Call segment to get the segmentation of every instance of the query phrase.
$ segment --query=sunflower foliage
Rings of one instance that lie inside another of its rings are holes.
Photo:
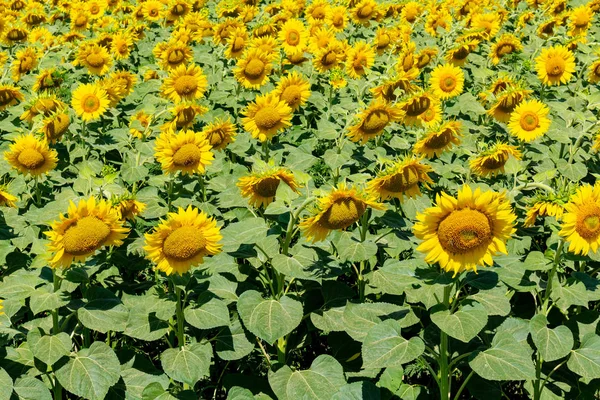
[[[434,0],[424,1],[342,0],[276,1],[234,0],[102,0],[68,1],[0,0],[0,399],[290,399],[535,399],[598,398],[600,394],[600,255],[600,191],[598,157],[600,145],[600,0]]]

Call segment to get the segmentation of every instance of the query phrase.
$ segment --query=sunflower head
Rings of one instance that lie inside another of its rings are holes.
[[[526,214],[526,217],[523,223],[524,228],[534,226],[537,217],[546,217],[548,216],[555,217],[557,221],[561,220],[565,210],[564,206],[568,201],[571,193],[568,187],[567,189],[555,194],[547,194],[545,193],[534,196],[529,203]]]
[[[350,127],[347,135],[352,141],[364,144],[369,140],[382,134],[386,127],[393,122],[401,119],[403,115],[403,111],[398,107],[390,104],[382,100],[375,100],[369,107],[361,112],[358,116],[359,121],[354,125]]]
[[[445,99],[457,96],[463,91],[464,79],[464,73],[460,68],[450,64],[438,66],[431,72],[430,85],[435,95],[441,99]]]
[[[254,168],[251,174],[241,177],[237,184],[241,191],[242,196],[248,198],[249,203],[255,207],[265,207],[275,200],[276,193],[279,187],[282,182],[288,186],[292,190],[297,193],[300,186],[297,182],[294,176],[288,169],[281,167],[276,167],[272,165],[261,165]]]
[[[346,66],[346,72],[348,76],[354,79],[357,79],[364,75],[373,65],[375,60],[375,50],[365,42],[360,41],[356,43],[347,53]]]
[[[253,137],[258,139],[263,142],[270,139],[278,132],[291,125],[292,110],[287,103],[281,100],[275,95],[271,93],[256,98],[255,102],[251,103],[242,114],[245,116],[242,120],[244,127]]]
[[[421,163],[421,158],[416,158],[412,156],[407,156],[394,162],[390,162],[387,167],[368,183],[367,191],[373,194],[380,199],[385,200],[392,198],[396,198],[403,202],[405,198],[413,198],[420,195],[419,184],[427,185],[433,183],[428,174],[434,170],[428,165]]]
[[[406,95],[402,100],[399,105],[404,113],[403,121],[405,125],[414,125],[421,126],[425,121],[427,126],[431,125],[432,114],[430,114],[440,108],[439,99],[433,94],[421,90]]]
[[[550,127],[551,121],[547,116],[549,113],[549,108],[544,104],[537,100],[530,100],[522,102],[518,105],[510,116],[509,129],[510,133],[522,141],[529,142],[534,140],[545,134]]]
[[[15,202],[18,201],[18,198],[10,193],[6,185],[0,185],[0,207],[9,207],[16,208],[16,206]]]
[[[15,86],[9,85],[0,85],[0,111],[5,109],[18,103],[24,99],[24,97],[20,90],[20,88]]]
[[[116,211],[118,215],[120,220],[130,220],[132,221],[145,210],[146,204],[142,202],[137,201],[134,195],[130,194],[126,194],[121,196],[113,198],[112,204]]]
[[[232,123],[230,116],[226,118],[218,118],[203,128],[202,132],[206,137],[213,150],[221,151],[227,147],[230,143],[234,142],[237,134],[237,129],[236,125]]]
[[[52,114],[48,117],[43,120],[43,124],[41,128],[41,131],[44,135],[46,139],[49,143],[56,143],[67,131],[70,125],[71,120],[68,113],[61,111]]]
[[[284,101],[294,111],[305,104],[310,96],[311,93],[310,88],[310,82],[306,78],[295,71],[294,70],[280,80],[274,92],[278,96],[280,100]]]
[[[139,139],[144,139],[144,134],[147,130],[153,118],[143,110],[139,111],[131,117],[129,124],[129,131],[131,135]]]
[[[169,77],[165,79],[162,89],[162,95],[177,104],[184,101],[191,101],[202,98],[208,86],[207,80],[203,72],[202,68],[194,64],[184,65],[182,64],[170,71]]]
[[[600,185],[591,186],[587,183],[578,188],[575,194],[571,196],[569,203],[564,206],[566,212],[563,216],[561,228],[559,235],[565,238],[569,245],[569,251],[575,254],[587,255],[590,251],[596,253],[600,244]]]
[[[77,87],[77,89],[73,92],[72,105],[77,115],[81,117],[83,121],[88,121],[97,119],[105,113],[110,104],[107,92],[98,84],[84,84]]]
[[[259,48],[255,48],[247,51],[245,55],[239,60],[234,72],[236,79],[245,87],[251,89],[258,89],[268,82],[268,77],[272,69],[272,57]]]
[[[4,157],[12,167],[22,174],[36,176],[45,174],[56,167],[58,159],[57,151],[49,148],[48,143],[45,139],[41,140],[31,134],[19,136],[14,143],[10,146],[10,150],[4,153]]]
[[[214,157],[211,146],[204,134],[190,130],[182,131],[176,134],[168,130],[162,133],[156,141],[155,154],[156,159],[160,162],[163,170],[166,174],[175,173],[179,171],[183,174],[193,175],[194,174],[204,174],[206,166],[211,164]]]
[[[533,92],[519,87],[510,87],[502,91],[498,95],[495,102],[487,112],[491,116],[498,121],[507,123],[510,121],[512,114],[518,105]]]
[[[572,52],[567,49],[566,47],[558,45],[553,47],[543,49],[541,53],[536,59],[536,69],[540,80],[547,85],[556,85],[563,84],[569,81],[575,71],[575,58]]]
[[[431,158],[435,156],[440,156],[443,152],[460,143],[461,129],[461,123],[457,121],[448,121],[428,131],[425,136],[414,145],[413,152],[417,154]]]
[[[495,176],[504,172],[504,167],[510,156],[514,157],[515,159],[520,160],[522,156],[520,151],[514,146],[502,142],[498,142],[481,152],[479,156],[470,161],[470,169],[476,174],[482,176]]]

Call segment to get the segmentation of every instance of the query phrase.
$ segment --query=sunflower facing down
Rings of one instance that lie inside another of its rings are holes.
[[[524,48],[520,40],[515,36],[511,34],[504,34],[499,38],[497,42],[492,45],[490,51],[489,56],[491,60],[493,65],[497,65],[504,56],[520,51]]]
[[[382,200],[386,200],[392,198],[398,198],[402,203],[405,197],[413,198],[421,195],[419,184],[427,185],[433,183],[428,174],[434,170],[430,166],[420,163],[421,159],[409,156],[395,162],[391,163],[375,178],[370,181],[367,185],[367,191],[375,195]]]
[[[598,59],[590,65],[588,78],[591,84],[592,83],[600,83],[600,59]],[[0,109],[2,106],[2,102],[0,98]]]
[[[445,151],[449,149],[454,145],[460,144],[460,135],[461,123],[457,121],[449,121],[432,130],[428,131],[425,137],[421,139],[413,146],[413,153],[425,156],[429,158],[438,157]]]
[[[120,197],[113,201],[113,204],[117,212],[118,216],[120,220],[129,220],[133,221],[140,214],[145,210],[146,204],[142,202],[137,201],[131,194]]]
[[[457,96],[462,93],[464,84],[464,74],[462,69],[451,64],[437,66],[432,72],[429,82],[434,94],[441,99],[445,99]]]
[[[563,216],[563,221],[559,233],[569,244],[568,250],[576,254],[587,255],[590,250],[596,253],[600,244],[600,185],[592,186],[585,184],[578,188],[576,193],[571,197],[569,203],[565,205],[566,212]]]
[[[564,212],[564,205],[554,199],[546,199],[548,200],[537,201],[532,205],[528,209],[526,215],[525,221],[523,223],[523,227],[530,227],[534,225],[536,220],[538,216],[541,217],[552,216],[556,218],[557,220],[561,220]]]
[[[169,77],[165,79],[162,89],[162,95],[171,100],[176,104],[185,101],[192,101],[201,98],[208,87],[208,83],[201,67],[195,64],[183,65],[183,64],[170,71]]]
[[[68,268],[73,262],[84,261],[102,247],[109,246],[120,246],[130,230],[123,227],[116,210],[105,200],[97,201],[93,196],[86,200],[80,200],[77,207],[71,200],[66,217],[61,213],[58,221],[54,221],[51,225],[52,230],[43,233],[51,240],[47,247],[53,254],[49,262],[53,268],[60,267]]]
[[[352,142],[360,142],[364,144],[369,140],[382,134],[384,130],[389,124],[402,118],[403,114],[402,110],[396,106],[391,105],[385,101],[381,100],[375,100],[369,107],[361,112],[358,116],[359,122],[349,128],[347,135]]]
[[[291,126],[292,110],[286,103],[272,93],[261,96],[258,96],[253,103],[249,104],[243,114],[242,122],[245,130],[251,133],[252,137],[258,139],[262,142],[268,140],[287,127]]]
[[[423,119],[429,110],[433,108],[434,109],[439,106],[439,99],[430,93],[421,91],[418,91],[407,95],[399,105],[404,112],[403,123],[406,125],[414,125],[421,126],[423,123]],[[430,115],[425,119],[430,120]]]
[[[31,134],[19,136],[14,143],[10,146],[10,150],[4,153],[4,157],[12,167],[22,174],[35,176],[39,176],[45,174],[56,167],[58,159],[57,151],[49,148],[47,140],[39,140]]]
[[[233,124],[229,116],[225,119],[219,118],[215,119],[213,122],[205,126],[201,132],[201,133],[205,135],[213,150],[217,150],[220,151],[226,148],[230,143],[234,142],[237,134],[237,128],[235,124]]]
[[[473,192],[470,187],[465,185],[458,193],[457,199],[443,192],[436,196],[436,205],[417,215],[418,222],[413,226],[413,231],[416,237],[423,241],[416,249],[426,254],[425,261],[430,264],[438,263],[441,268],[447,271],[453,271],[456,276],[459,272],[471,270],[477,272],[477,266],[493,265],[493,256],[499,253],[507,254],[506,242],[515,231],[514,224],[516,218],[504,194],[491,191],[482,192],[479,187]]]
[[[194,174],[204,174],[206,166],[211,164],[214,157],[209,143],[203,133],[187,130],[174,134],[169,131],[161,133],[156,141],[155,152],[155,156],[157,160],[166,174],[176,173],[178,170],[183,174],[191,175]]]
[[[167,275],[177,274],[181,275],[189,271],[192,267],[202,263],[205,256],[218,254],[223,246],[219,242],[222,238],[215,219],[191,205],[185,210],[179,207],[178,212],[169,213],[166,220],[161,220],[159,225],[149,234],[145,234],[145,244],[146,258],[156,264],[156,269],[162,271]]]
[[[347,54],[346,67],[346,72],[350,78],[357,79],[363,75],[373,66],[375,59],[375,50],[367,43],[362,41],[357,43],[351,48],[349,50]]]
[[[536,59],[536,69],[540,80],[547,85],[556,85],[563,84],[569,81],[575,71],[575,58],[572,52],[563,46],[556,46],[543,49],[541,53]]]
[[[511,115],[510,121],[508,126],[511,134],[521,140],[526,142],[530,142],[540,137],[546,133],[550,127],[551,121],[547,116],[549,113],[549,108],[544,104],[537,100],[528,100],[520,103]]]
[[[373,196],[360,191],[356,187],[347,188],[345,184],[341,184],[326,195],[318,199],[315,208],[311,211],[312,216],[303,219],[299,225],[308,241],[316,242],[324,240],[332,230],[343,230],[355,223],[360,219],[368,207],[370,207],[381,210],[386,208],[383,204],[377,202]]]
[[[493,177],[504,172],[504,167],[510,156],[512,156],[518,160],[521,160],[521,152],[515,147],[502,142],[498,142],[493,146],[481,153],[482,154],[470,161],[470,168],[475,174],[486,177],[489,176]]]
[[[495,119],[500,122],[508,123],[510,121],[512,114],[516,108],[532,91],[523,89],[517,87],[515,88],[508,88],[504,90],[497,96],[496,101],[487,112],[490,115]]]
[[[69,115],[65,112],[61,112],[54,113],[43,120],[43,124],[40,130],[44,135],[46,139],[49,143],[55,143],[60,140],[60,139],[68,129],[70,125],[70,119]]]
[[[0,85],[0,111],[5,109],[18,103],[24,99],[24,97],[20,90],[20,88],[15,86],[9,85]]]
[[[106,91],[97,84],[84,84],[77,87],[77,89],[73,92],[72,105],[77,115],[81,117],[83,121],[90,121],[98,118],[105,113],[110,103]]]
[[[239,178],[237,185],[240,188],[242,196],[248,198],[249,203],[255,207],[267,206],[274,201],[277,190],[281,182],[289,186],[294,192],[298,193],[298,189],[299,185],[296,181],[294,175],[285,168],[277,167],[265,169],[264,171],[254,171],[249,175]]]
[[[278,96],[280,100],[285,102],[295,111],[306,103],[311,94],[310,83],[306,78],[295,71],[291,71],[287,76],[282,77],[274,91],[274,94]]]

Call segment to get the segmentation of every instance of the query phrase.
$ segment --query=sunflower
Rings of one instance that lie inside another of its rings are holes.
[[[373,66],[375,59],[375,50],[365,42],[361,41],[358,42],[348,51],[346,63],[346,72],[350,78],[357,79],[363,75]]]
[[[424,48],[426,49],[422,49],[419,53],[415,55],[415,62],[416,66],[418,69],[422,69],[428,65],[438,53],[438,49],[434,48]]]
[[[18,81],[21,77],[21,76],[30,72],[37,67],[38,63],[38,54],[36,50],[31,47],[27,47],[27,48],[17,51],[16,55],[12,64],[11,70],[12,72],[13,80]]]
[[[163,70],[170,71],[175,69],[181,65],[186,65],[193,60],[193,56],[191,48],[186,43],[179,41],[170,41],[160,53],[160,65]]]
[[[433,183],[428,174],[434,170],[430,166],[421,163],[421,158],[407,156],[400,160],[389,164],[377,177],[368,182],[367,187],[367,191],[375,195],[380,199],[385,200],[392,198],[398,198],[402,203],[405,197],[413,198],[421,195],[419,184],[427,185]]]
[[[250,204],[255,207],[265,207],[274,201],[280,182],[284,183],[297,193],[299,185],[294,176],[288,169],[279,167],[269,167],[258,171],[254,170],[251,174],[239,178],[237,185],[240,189],[243,197],[247,197]]]
[[[128,220],[132,221],[145,210],[146,204],[142,202],[137,201],[133,196],[129,195],[125,195],[113,201],[113,205],[117,212],[117,214],[120,220]]]
[[[263,142],[270,139],[276,134],[287,127],[291,126],[292,110],[285,101],[280,100],[278,97],[271,93],[257,97],[254,102],[248,105],[246,109],[242,114],[243,115],[242,122],[246,131],[250,132],[253,138],[256,138]]]
[[[328,25],[336,32],[342,32],[347,25],[349,19],[348,16],[348,9],[345,5],[338,6],[332,7],[328,15],[327,20]]]
[[[504,172],[504,167],[510,156],[513,156],[515,159],[520,160],[522,156],[519,150],[515,147],[502,142],[498,142],[484,151],[477,157],[470,161],[470,168],[475,174],[486,177],[490,176],[493,177]]]
[[[201,98],[208,87],[208,83],[201,67],[193,63],[188,65],[180,65],[175,69],[170,71],[169,77],[165,79],[164,83],[161,89],[164,96],[177,104],[183,101],[192,101]]]
[[[377,3],[373,0],[360,0],[355,7],[350,10],[351,17],[355,23],[365,25],[363,26],[368,26],[371,20],[377,19],[379,14],[378,9]]]
[[[70,118],[68,114],[62,110],[58,112],[54,113],[44,119],[42,126],[40,130],[44,135],[46,139],[49,143],[55,143],[60,140],[60,139],[68,129],[70,125]]]
[[[460,135],[461,123],[456,121],[449,121],[427,132],[426,136],[415,143],[413,150],[414,153],[431,158],[435,156],[440,156],[443,152],[460,143]]]
[[[540,80],[547,85],[556,85],[563,84],[569,81],[575,71],[575,56],[565,47],[561,45],[543,49],[541,53],[536,59],[536,69]]]
[[[338,52],[339,47],[338,43],[334,42],[323,48],[317,49],[314,53],[313,61],[313,65],[316,70],[321,73],[331,70],[338,67],[340,59]]]
[[[244,55],[238,62],[234,72],[236,78],[245,88],[252,89],[258,89],[268,82],[268,77],[272,69],[272,57],[266,53],[259,49],[255,48],[247,51]]]
[[[205,126],[201,132],[205,135],[213,150],[224,150],[230,143],[234,142],[237,134],[237,129],[236,125],[232,123],[230,118],[228,117],[225,119],[217,118],[211,123]]]
[[[20,88],[16,86],[0,84],[0,111],[4,110],[9,107],[15,105],[24,99],[24,97],[20,90]]]
[[[306,103],[311,94],[310,87],[310,82],[304,77],[295,71],[291,71],[287,76],[281,78],[273,93],[277,96],[295,111]]]
[[[145,133],[150,125],[152,119],[151,115],[147,114],[144,110],[139,111],[131,117],[129,124],[129,131],[131,135],[139,139],[143,139]]]
[[[423,5],[419,2],[414,1],[410,1],[405,3],[400,14],[400,19],[409,23],[414,23],[423,11]]]
[[[133,88],[137,81],[137,76],[131,72],[127,71],[117,71],[112,73],[109,77],[110,79],[123,87],[124,92],[123,97],[125,97],[133,92]]]
[[[326,21],[326,18],[330,11],[331,6],[327,0],[315,0],[305,9],[305,16],[310,25],[322,25],[322,23]]]
[[[418,88],[414,82],[420,72],[414,68],[406,72],[402,71],[395,74],[389,78],[384,80],[380,85],[372,89],[371,90],[375,97],[391,102],[396,100],[398,96],[397,97],[396,91],[400,91],[408,94],[416,91]]]
[[[51,223],[52,230],[44,232],[50,241],[48,245],[49,250],[54,253],[48,264],[54,268],[59,267],[69,267],[73,262],[84,261],[102,247],[111,246],[120,246],[130,230],[123,227],[116,210],[105,200],[97,201],[93,196],[86,200],[80,200],[77,207],[71,200],[66,217],[61,213],[58,220]]]
[[[131,36],[128,32],[118,31],[113,36],[111,44],[111,52],[116,60],[124,60],[128,58],[130,54],[131,50],[133,46],[133,40]]]
[[[10,145],[10,150],[4,153],[4,157],[13,168],[23,174],[30,174],[34,176],[39,176],[45,174],[56,167],[58,159],[57,152],[49,148],[47,140],[39,140],[31,134],[19,136],[14,143]]]
[[[190,205],[186,210],[178,207],[178,212],[168,214],[166,220],[161,220],[159,225],[149,234],[145,234],[145,250],[150,261],[157,264],[156,268],[168,275],[175,273],[181,275],[189,271],[191,267],[202,263],[205,256],[218,254],[223,246],[219,242],[222,238],[215,219],[205,213]]]
[[[124,84],[109,78],[98,81],[97,83],[105,92],[109,101],[108,108],[113,108],[124,98],[126,93]]]
[[[450,64],[437,66],[432,72],[429,82],[434,94],[441,99],[445,99],[457,96],[462,93],[464,84],[464,73],[460,68]]]
[[[438,37],[438,30],[441,28],[446,31],[449,31],[452,23],[452,17],[448,11],[443,9],[439,10],[435,10],[429,13],[425,23],[425,31],[434,37]]]
[[[514,224],[516,218],[504,194],[491,191],[482,192],[479,187],[473,191],[466,185],[460,189],[456,198],[452,197],[444,192],[436,196],[436,206],[427,208],[423,213],[417,213],[417,223],[412,227],[416,238],[423,240],[416,250],[426,253],[425,260],[429,264],[438,263],[441,268],[447,271],[453,271],[455,276],[459,272],[471,270],[477,271],[477,266],[493,265],[493,256],[499,253],[507,254],[506,242],[515,231]]]
[[[0,186],[0,206],[5,207],[17,208],[16,207],[15,201],[18,201],[18,197],[11,195],[8,191],[6,186]],[[0,303],[0,307],[1,309],[1,305]]]
[[[394,39],[391,31],[387,28],[379,28],[376,32],[375,38],[376,48],[377,54],[381,55],[392,48],[393,48],[393,43]]]
[[[439,99],[428,92],[418,91],[419,92],[412,93],[405,97],[399,106],[404,112],[403,123],[407,125],[423,125],[423,116],[427,114],[430,109],[435,108],[439,106]]]
[[[552,216],[556,218],[556,220],[561,220],[565,209],[563,204],[555,199],[544,199],[546,200],[537,201],[532,204],[527,210],[526,217],[523,223],[523,227],[530,227],[534,225],[537,217],[541,217]]]
[[[436,99],[425,111],[418,116],[417,121],[417,125],[428,127],[438,126],[442,121],[443,114],[442,109],[440,102]]]
[[[49,116],[53,113],[64,110],[67,106],[54,95],[51,94],[44,93],[32,99],[31,99],[25,107],[25,111],[20,117],[20,119],[32,124],[36,116],[41,115],[45,117]]]
[[[178,170],[183,174],[191,175],[194,174],[204,174],[206,166],[212,164],[214,157],[211,147],[207,139],[202,133],[190,130],[184,131],[175,134],[168,131],[162,133],[156,141],[155,150],[155,156],[157,160],[166,174],[176,173]]]
[[[599,83],[600,81],[600,59],[598,59],[591,64],[589,68],[589,73],[588,78],[591,83]],[[1,104],[2,102],[0,100],[0,110],[1,108]],[[1,99],[1,95],[0,93],[0,97]]]
[[[73,92],[72,105],[77,115],[81,117],[83,121],[88,121],[96,119],[105,113],[110,103],[106,91],[97,84],[84,84],[77,87],[77,89]]]
[[[343,230],[357,222],[369,207],[381,210],[386,207],[382,204],[377,202],[376,198],[372,195],[359,190],[355,187],[347,188],[345,184],[341,184],[326,195],[319,198],[316,205],[311,211],[311,216],[303,219],[299,225],[308,241],[316,242],[324,240],[332,230]]]
[[[547,116],[549,113],[549,108],[544,104],[537,100],[522,101],[515,109],[511,115],[508,127],[511,134],[521,140],[527,142],[533,141],[546,133],[550,127],[551,121]]]
[[[483,33],[483,38],[488,39],[494,37],[500,29],[500,20],[497,14],[493,13],[486,13],[484,14],[477,14],[472,18],[471,23],[471,27],[479,31],[480,29]]]
[[[499,122],[507,123],[510,121],[512,114],[516,108],[532,91],[523,89],[519,87],[514,87],[505,90],[498,96],[494,105],[486,112]]]
[[[520,51],[524,48],[520,40],[515,36],[511,34],[503,34],[491,47],[489,55],[493,65],[497,65],[504,56],[510,54]]]
[[[469,40],[467,41],[458,41],[458,43],[448,50],[445,56],[445,60],[450,63],[456,66],[462,67],[466,64],[468,55],[475,50],[479,42],[475,40]]]
[[[242,56],[247,44],[248,38],[248,31],[244,28],[236,28],[230,35],[227,40],[225,54],[226,58],[238,58]]]
[[[568,250],[576,254],[587,255],[591,249],[595,254],[600,244],[600,185],[597,184],[593,187],[588,184],[584,184],[578,188],[576,193],[571,197],[569,203],[564,206],[566,212],[563,216],[563,221],[559,233],[569,244]]]
[[[345,79],[345,75],[343,71],[342,70],[338,68],[333,68],[330,73],[329,82],[332,88],[338,90],[347,86],[347,80]]]
[[[60,89],[64,81],[64,73],[58,71],[54,68],[42,70],[38,75],[32,90],[36,92],[41,92],[45,91],[58,90]]]
[[[303,23],[297,19],[290,19],[283,24],[279,32],[278,37],[282,45],[284,52],[288,55],[293,54],[299,51],[303,51],[308,45],[308,33]]]
[[[208,111],[206,107],[192,103],[184,102],[176,105],[169,110],[173,116],[172,120],[163,125],[169,127],[169,129],[174,130],[186,128],[191,128],[194,123],[196,118],[202,115]]]
[[[111,57],[107,49],[96,44],[84,44],[79,49],[74,65],[81,65],[87,68],[88,74],[98,75],[100,76],[106,74],[110,68],[112,61]]]
[[[369,140],[382,134],[384,129],[391,123],[402,118],[403,112],[399,107],[391,105],[385,101],[377,99],[370,104],[368,108],[362,111],[358,116],[358,123],[350,127],[347,135],[352,142],[360,142],[364,145]]]
[[[569,19],[569,29],[568,34],[571,36],[575,36],[586,35],[588,30],[591,25],[591,22],[594,16],[594,12],[590,9],[589,5],[582,5],[575,8],[570,12]]]
[[[13,46],[16,44],[21,43],[26,41],[28,37],[28,30],[26,26],[18,23],[14,23],[6,27],[3,32],[1,30],[0,32],[2,35],[2,41],[8,46]]]
[[[164,11],[164,5],[161,1],[157,0],[149,0],[141,4],[141,8],[144,18],[148,21],[152,22],[156,22],[160,20]]]

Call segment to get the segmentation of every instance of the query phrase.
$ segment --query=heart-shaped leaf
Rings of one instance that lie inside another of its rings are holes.
[[[431,321],[448,335],[463,342],[467,343],[479,333],[487,323],[488,316],[484,307],[476,302],[472,301],[465,304],[456,312],[451,315],[450,310],[444,310],[443,305],[432,307]]]
[[[530,329],[533,341],[544,361],[553,361],[564,357],[569,354],[573,346],[574,342],[572,333],[568,327],[564,326],[559,326],[553,329],[547,328],[547,320],[544,314],[538,314],[533,317],[530,322]]]

